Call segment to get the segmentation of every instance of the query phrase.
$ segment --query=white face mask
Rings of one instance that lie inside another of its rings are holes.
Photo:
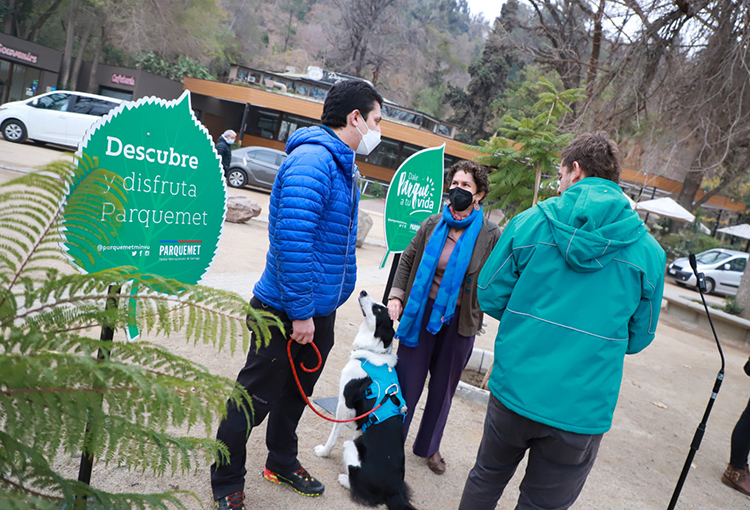
[[[368,131],[363,134],[359,129],[355,127],[362,137],[355,152],[362,155],[369,155],[379,144],[381,140],[381,133],[371,129],[370,130],[365,121],[365,126]]]

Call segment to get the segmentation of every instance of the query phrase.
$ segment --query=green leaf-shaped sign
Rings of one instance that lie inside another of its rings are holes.
[[[443,184],[443,156],[445,144],[438,147],[424,149],[414,154],[402,163],[391,181],[386,199],[384,222],[387,250],[381,266],[383,267],[389,254],[402,252],[406,249],[424,220],[440,210]]]
[[[108,171],[110,186],[73,186],[68,202],[89,200],[93,205],[89,221],[63,216],[66,225],[64,246],[75,265],[87,273],[122,266],[134,266],[142,271],[191,284],[197,284],[209,267],[216,253],[225,217],[227,199],[226,186],[220,162],[209,134],[192,112],[189,91],[173,102],[152,97],[123,103],[91,128],[79,148],[80,161],[98,161],[98,167]],[[81,193],[98,195],[89,197],[73,196]]]

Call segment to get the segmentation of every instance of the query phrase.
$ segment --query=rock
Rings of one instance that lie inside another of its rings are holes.
[[[258,203],[248,198],[240,196],[230,196],[228,199],[226,220],[227,222],[244,223],[261,214],[262,209]]]
[[[369,232],[373,225],[373,221],[371,217],[364,211],[360,208],[358,218],[358,227],[357,236],[356,247],[362,247],[367,236]]]

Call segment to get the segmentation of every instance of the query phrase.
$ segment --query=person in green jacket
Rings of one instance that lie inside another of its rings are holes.
[[[618,184],[621,169],[617,145],[603,133],[578,135],[563,152],[559,173],[559,197],[551,198],[513,218],[504,231],[478,278],[478,301],[483,311],[501,321],[495,343],[494,367],[489,382],[491,395],[476,463],[468,476],[459,509],[466,510],[494,509],[506,485],[528,449],[528,464],[520,489],[517,510],[567,509],[575,502],[595,461],[602,435],[610,429],[621,383],[624,355],[641,352],[654,338],[663,291],[666,255],[631,206]]]

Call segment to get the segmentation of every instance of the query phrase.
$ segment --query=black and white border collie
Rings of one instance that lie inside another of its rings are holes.
[[[339,482],[351,491],[352,498],[359,503],[369,506],[386,505],[389,510],[415,510],[409,501],[409,490],[404,480],[405,470],[403,415],[397,414],[377,423],[366,426],[365,434],[361,432],[369,417],[358,420],[353,440],[345,441],[343,445],[343,458],[345,473],[339,475]],[[336,419],[347,419],[364,414],[380,403],[381,397],[365,399],[365,393],[373,381],[362,367],[363,359],[374,365],[387,367],[389,371],[395,370],[397,355],[391,351],[394,334],[393,322],[389,317],[387,309],[383,304],[375,302],[365,290],[359,294],[359,304],[364,316],[364,320],[353,342],[354,349],[347,364],[341,374]],[[327,457],[335,444],[344,424],[335,423],[326,444],[315,447],[315,452],[318,456]]]

